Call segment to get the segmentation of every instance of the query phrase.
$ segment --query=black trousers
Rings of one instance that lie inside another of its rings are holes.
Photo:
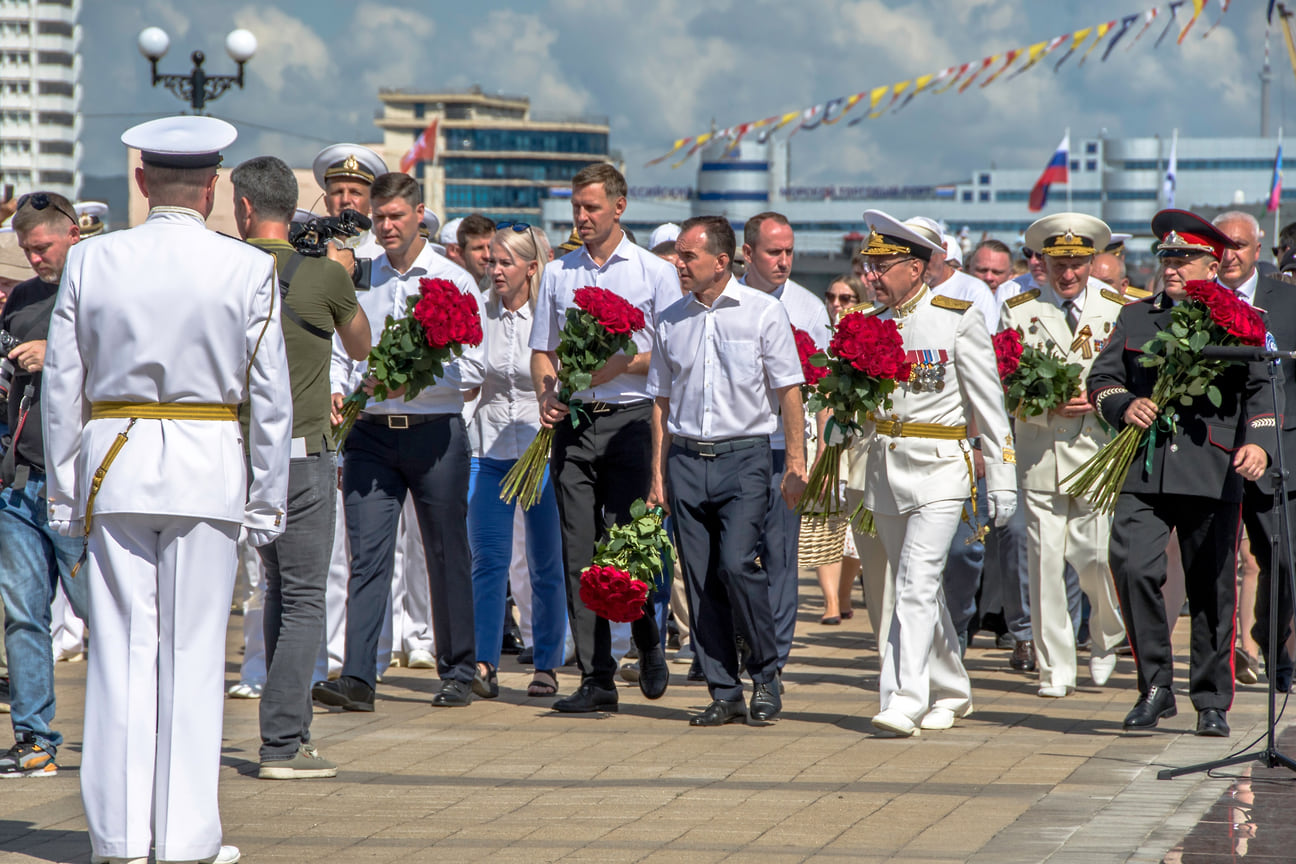
[[[470,451],[463,417],[457,413],[399,431],[363,419],[356,423],[347,439],[343,465],[343,494],[351,556],[343,674],[375,685],[374,660],[391,587],[398,522],[407,492],[412,495],[427,562],[438,673],[442,678],[471,683],[476,671],[470,546],[467,531],[467,498]]]
[[[1173,681],[1173,657],[1162,591],[1166,578],[1165,549],[1172,529],[1177,529],[1184,570],[1191,620],[1189,693],[1195,709],[1229,709],[1233,696],[1232,658],[1236,596],[1235,566],[1241,504],[1198,496],[1122,493],[1117,500],[1110,540],[1109,558],[1126,630],[1135,657],[1140,693],[1147,693],[1151,686],[1170,687]]]
[[[651,401],[583,417],[575,427],[566,419],[555,428],[550,470],[559,512],[570,623],[582,678],[605,688],[615,687],[616,662],[612,655],[609,622],[588,609],[580,600],[580,572],[590,564],[596,544],[609,526],[631,521],[630,508],[635,500],[647,497],[650,481],[651,449]],[[661,641],[649,596],[645,616],[631,625],[635,643],[643,652]]]
[[[768,512],[766,494],[772,472],[771,452],[767,444],[709,458],[674,445],[668,455],[668,495],[679,545],[679,557],[686,584],[694,649],[713,699],[735,700],[741,697],[740,664],[734,637],[742,634],[751,650],[746,666],[753,683],[770,683],[776,676],[779,660],[769,573],[756,559]]]
[[[1284,560],[1279,513],[1273,507],[1273,495],[1263,493],[1252,483],[1247,483],[1243,507],[1243,521],[1246,527],[1252,552],[1259,566],[1255,611],[1256,618],[1250,634],[1259,645],[1271,675],[1279,669],[1291,670],[1292,660],[1285,647],[1292,630],[1291,620],[1293,612],[1288,565]],[[1271,579],[1276,575],[1278,579],[1278,660],[1269,659],[1269,618],[1271,591]],[[1296,495],[1288,495],[1287,506],[1289,523],[1296,532]],[[1278,538],[1278,563],[1273,560],[1273,539]]]
[[[759,537],[758,553],[768,577],[778,659],[778,669],[782,669],[788,661],[794,637],[798,605],[798,584],[799,580],[798,555],[800,515],[786,504],[782,496],[781,485],[786,465],[786,449],[776,449],[772,451],[772,467],[768,487],[767,510],[763,518],[764,528]]]

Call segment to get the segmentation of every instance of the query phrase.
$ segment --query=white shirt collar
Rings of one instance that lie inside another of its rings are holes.
[[[1255,297],[1258,285],[1259,268],[1253,268],[1251,275],[1240,285],[1236,289],[1232,289],[1250,305],[1254,305],[1255,301]],[[1221,280],[1220,284],[1224,284]]]
[[[623,228],[621,241],[617,245],[601,267],[592,258],[586,245],[582,244],[580,252],[585,262],[594,269],[599,270],[604,269],[615,260],[626,260],[630,257],[625,248],[627,246],[633,246],[624,230]]]

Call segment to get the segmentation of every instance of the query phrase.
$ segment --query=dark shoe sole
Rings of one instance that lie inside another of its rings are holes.
[[[1201,737],[1228,738],[1231,731],[1225,728],[1212,727],[1205,729],[1199,729],[1195,732],[1196,736]]]
[[[1159,714],[1150,724],[1142,725],[1123,724],[1123,729],[1129,731],[1155,728],[1161,719],[1169,719],[1177,716],[1177,706],[1172,706]]]
[[[734,723],[746,723],[748,719],[745,710],[742,712],[724,715],[722,719],[714,720],[704,719],[704,715],[696,715],[690,718],[689,725],[691,726],[708,728],[711,727],[717,727]]]
[[[607,703],[600,703],[595,705],[574,707],[569,705],[563,705],[561,701],[553,703],[552,709],[561,713],[577,714],[584,713],[616,713],[620,710],[617,702]]]
[[[374,711],[374,705],[372,701],[366,702],[359,702],[348,698],[342,694],[327,690],[316,691],[312,690],[311,696],[314,702],[329,708],[340,708],[348,711],[370,713]]]

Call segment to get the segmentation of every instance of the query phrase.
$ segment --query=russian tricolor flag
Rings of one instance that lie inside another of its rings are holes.
[[[1047,201],[1049,186],[1054,183],[1065,184],[1069,179],[1069,131],[1064,137],[1031,191],[1029,199],[1029,212],[1036,212],[1042,210]]]
[[[1267,208],[1267,212],[1277,212],[1280,206],[1282,190],[1282,145],[1280,140],[1278,146],[1273,171],[1271,186]]]

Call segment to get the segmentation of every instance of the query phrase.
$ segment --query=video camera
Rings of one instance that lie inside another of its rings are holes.
[[[352,209],[345,209],[336,217],[317,217],[303,223],[293,225],[289,238],[292,245],[298,253],[311,257],[325,257],[327,242],[335,237],[353,237],[372,227],[371,219]]]
[[[8,359],[8,354],[22,342],[4,330],[0,328],[0,400],[7,399],[10,389],[13,376],[15,372],[15,367],[12,361]]]

